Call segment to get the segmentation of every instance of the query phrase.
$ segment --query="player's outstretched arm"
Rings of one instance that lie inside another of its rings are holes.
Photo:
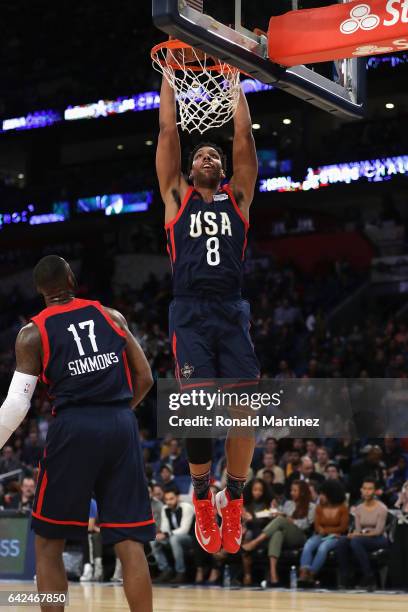
[[[245,214],[247,213],[253,199],[258,173],[258,163],[255,143],[252,131],[252,121],[247,101],[243,91],[241,88],[239,102],[234,118],[233,162],[233,176],[230,183],[238,204]]]
[[[41,353],[41,340],[38,328],[32,323],[28,323],[19,333],[16,342],[16,368],[8,392],[7,396],[0,408],[0,448],[2,448],[9,438],[14,432],[23,420],[29,411],[32,398],[42,366]]]
[[[156,157],[156,169],[162,198],[166,208],[166,224],[176,216],[188,187],[187,183],[182,175],[181,168],[181,152],[179,135],[177,125],[177,117],[175,93],[166,79],[163,78],[160,97],[159,123],[160,127]]]
[[[142,349],[136,339],[130,331],[127,324],[126,320],[123,315],[114,309],[104,308],[111,318],[126,334],[126,339],[127,343],[126,350],[126,354],[131,373],[134,394],[131,404],[133,409],[141,402],[153,385],[153,379],[151,369]]]

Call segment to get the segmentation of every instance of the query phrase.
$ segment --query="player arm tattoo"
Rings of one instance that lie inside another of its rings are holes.
[[[132,408],[135,408],[144,398],[153,385],[153,379],[151,369],[148,361],[140,345],[129,329],[126,319],[121,313],[113,309],[104,307],[104,309],[118,326],[121,329],[126,333],[126,354],[131,374],[133,386],[133,398],[131,402]]]
[[[24,374],[28,374],[34,376],[39,376],[42,369],[42,348],[40,332],[35,324],[31,322],[21,329],[17,337],[15,348],[16,354],[16,370]]]

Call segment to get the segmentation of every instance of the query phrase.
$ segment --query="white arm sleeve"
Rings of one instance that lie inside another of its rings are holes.
[[[2,448],[9,438],[24,419],[30,408],[31,400],[38,380],[36,376],[25,374],[15,371],[9,389],[8,394],[0,409],[0,448]]]

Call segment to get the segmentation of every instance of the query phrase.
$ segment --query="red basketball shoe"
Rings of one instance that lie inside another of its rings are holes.
[[[221,533],[222,541],[222,545],[225,551],[234,554],[240,550],[242,538],[242,527],[241,518],[242,514],[243,498],[235,499],[231,499],[228,491],[225,489],[216,494],[216,506],[219,514],[222,518]]]
[[[195,532],[197,540],[201,547],[208,553],[215,553],[219,551],[221,547],[221,539],[220,530],[217,524],[216,517],[215,498],[213,493],[210,489],[207,499],[202,500],[197,498],[194,492],[193,497],[193,502],[195,509],[196,516],[195,527]]]

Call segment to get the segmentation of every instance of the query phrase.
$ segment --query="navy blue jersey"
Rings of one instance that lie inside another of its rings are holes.
[[[167,249],[171,258],[173,277],[173,292],[175,296],[214,294],[239,296],[241,291],[243,262],[245,254],[249,224],[242,214],[228,185],[225,185],[215,194],[211,203],[206,202],[194,188],[190,187],[176,217],[165,226],[168,243]]]
[[[131,378],[125,351],[126,342],[124,331],[120,329],[98,302],[76,299],[66,304],[50,306],[32,319],[40,331],[43,351],[43,366],[42,379],[49,387],[49,392],[55,407],[108,403],[112,403],[130,400],[133,396]]]

